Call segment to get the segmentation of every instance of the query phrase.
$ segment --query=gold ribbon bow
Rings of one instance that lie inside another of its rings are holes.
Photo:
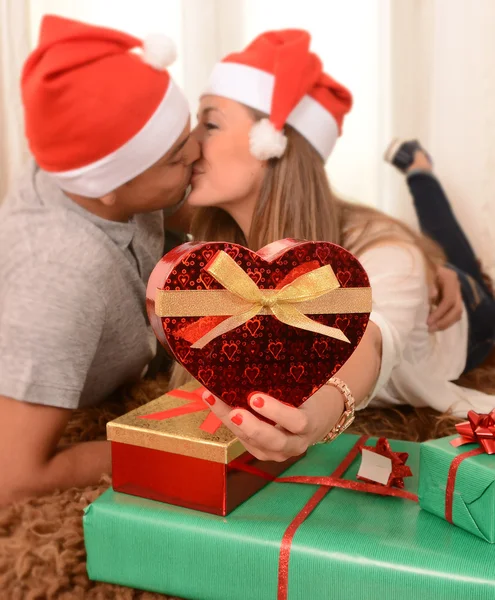
[[[317,333],[349,343],[351,342],[340,329],[324,325],[309,318],[305,314],[371,313],[371,288],[341,288],[335,273],[330,265],[323,266],[300,276],[279,290],[261,290],[242,268],[224,251],[220,251],[205,270],[226,289],[222,290],[164,290],[158,289],[155,302],[155,313],[160,317],[219,316],[231,315],[195,342],[191,347],[200,349],[217,337],[242,325],[258,314],[271,314],[284,324]]]

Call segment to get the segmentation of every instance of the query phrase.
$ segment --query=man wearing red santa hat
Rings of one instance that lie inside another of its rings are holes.
[[[187,102],[165,68],[175,59],[173,47],[168,39],[158,36],[142,41],[125,33],[47,15],[42,22],[38,45],[24,65],[21,82],[27,137],[34,160],[0,209],[0,505],[31,494],[41,494],[57,488],[95,484],[103,472],[110,472],[110,450],[106,442],[89,442],[61,450],[56,449],[73,409],[97,404],[127,381],[139,378],[155,354],[156,341],[145,317],[145,284],[151,271],[164,252],[164,218],[180,204],[190,180],[192,162],[200,156],[197,142],[190,135],[190,117]]]

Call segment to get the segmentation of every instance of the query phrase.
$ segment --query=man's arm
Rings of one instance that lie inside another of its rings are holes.
[[[40,495],[56,490],[97,484],[102,474],[111,472],[111,462],[110,443],[103,441],[81,443],[62,450],[56,450],[71,414],[71,410],[22,402],[0,395],[0,506],[33,495]]]
[[[73,409],[79,406],[81,394],[96,354],[105,323],[106,307],[95,280],[76,268],[52,262],[42,256],[23,262],[23,267],[11,271],[8,281],[2,281],[0,314],[0,503],[32,495],[39,495],[56,489],[97,483],[102,473],[110,471],[110,450],[105,442],[81,444],[61,451],[57,448]]]

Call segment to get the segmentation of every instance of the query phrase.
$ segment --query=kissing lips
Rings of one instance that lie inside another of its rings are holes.
[[[195,167],[194,167],[192,171],[191,183],[192,183],[199,178],[198,177],[205,173]]]

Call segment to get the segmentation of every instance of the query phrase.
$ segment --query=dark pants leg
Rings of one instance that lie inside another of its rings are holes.
[[[406,178],[413,198],[416,211],[422,231],[438,243],[443,249],[447,256],[448,262],[469,275],[482,286],[486,288],[477,258],[464,232],[458,222],[442,187],[435,177],[425,173],[415,173]]]
[[[470,243],[458,222],[443,189],[435,177],[425,173],[414,173],[409,176],[407,180],[422,231],[438,243],[443,249],[451,266],[458,274],[463,298],[468,314],[470,327],[468,345],[468,357],[465,371],[469,371],[482,363],[487,357],[495,346],[495,301],[483,278],[480,267]]]
[[[495,347],[495,301],[472,277],[453,265],[448,265],[457,272],[461,287],[461,292],[468,316],[469,324],[468,347],[467,359],[464,372],[467,372],[481,365],[490,354]]]

